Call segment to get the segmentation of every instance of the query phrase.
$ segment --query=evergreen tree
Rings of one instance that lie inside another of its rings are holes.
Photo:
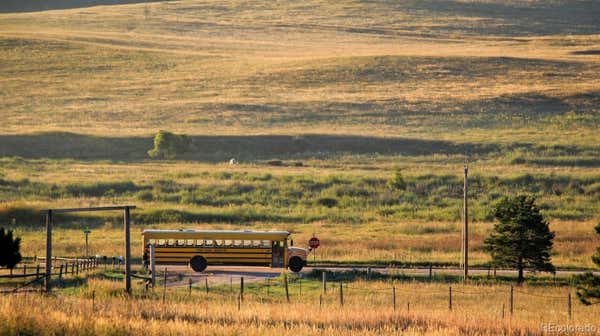
[[[21,239],[17,237],[13,239],[13,231],[9,230],[5,231],[5,229],[0,227],[0,266],[6,267],[10,269],[14,268],[22,259],[20,252],[20,243]]]
[[[534,271],[545,271],[554,272],[556,268],[552,265],[550,255],[555,235],[549,228],[549,224],[544,218],[535,204],[535,197],[523,195],[513,197],[506,197],[497,204],[493,210],[493,214],[497,221],[494,225],[494,230],[484,242],[484,247],[491,255],[493,263],[501,267],[509,267],[518,269],[518,282],[522,283],[524,279],[523,274],[524,269],[530,269]]]
[[[588,272],[582,275],[576,276],[576,280],[578,284],[577,293],[579,300],[583,303],[587,305],[596,304],[600,304],[600,277],[596,276],[591,272]],[[592,257],[592,261],[600,268],[600,246],[598,246],[596,253]],[[596,233],[600,235],[600,222],[595,226]]]

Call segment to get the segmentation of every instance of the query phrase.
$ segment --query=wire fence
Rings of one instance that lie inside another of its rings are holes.
[[[357,305],[384,306],[394,310],[405,309],[438,310],[443,309],[469,311],[484,309],[504,317],[520,314],[539,314],[540,306],[570,320],[573,315],[573,305],[571,289],[564,288],[564,294],[560,295],[555,292],[563,290],[559,287],[553,287],[553,293],[543,293],[548,288],[528,288],[509,286],[486,286],[482,285],[468,286],[454,284],[445,286],[438,283],[415,283],[343,281],[328,281],[324,278],[321,283],[301,278],[284,276],[257,281],[246,282],[243,276],[230,276],[228,282],[222,278],[216,279],[207,276],[201,279],[188,278],[188,296],[204,291],[206,294],[227,295],[231,298],[237,298],[240,308],[245,297],[250,296],[262,302],[307,302],[317,300],[319,307],[343,306],[349,304]],[[167,294],[167,286],[173,286],[164,280],[156,287],[162,290],[163,302]]]

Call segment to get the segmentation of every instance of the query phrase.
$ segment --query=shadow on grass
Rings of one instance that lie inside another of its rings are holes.
[[[390,155],[413,156],[446,155],[494,156],[516,150],[526,152],[542,152],[551,150],[553,155],[577,155],[591,152],[596,154],[597,148],[587,148],[576,146],[541,146],[530,143],[512,143],[508,144],[490,143],[460,143],[448,141],[407,138],[392,138],[351,135],[308,134],[300,136],[283,135],[191,136],[191,150],[177,158],[181,160],[212,162],[224,162],[233,157],[244,162],[254,162],[276,158],[283,159],[333,159],[341,155]],[[9,157],[33,159],[47,158],[52,159],[103,160],[118,162],[131,162],[148,160],[147,151],[153,147],[153,137],[108,137],[61,132],[8,135],[0,135],[0,157]],[[596,166],[596,162],[581,161],[584,166]]]
[[[0,13],[30,12],[52,10],[69,9],[90,7],[97,6],[116,5],[142,3],[166,1],[164,0],[29,0],[25,1],[21,0],[3,0],[0,4]]]
[[[588,34],[597,33],[598,29],[597,15],[600,10],[600,2],[592,0],[570,1],[565,0],[524,2],[520,1],[503,1],[469,2],[453,0],[422,0],[412,2],[409,6],[413,8],[428,11],[438,15],[475,17],[487,19],[480,25],[450,25],[439,28],[443,30],[451,29],[470,31],[476,33],[483,34],[523,36],[528,35],[573,34]],[[408,5],[403,2],[402,6]]]
[[[248,161],[267,159],[275,157],[292,157],[300,158],[321,157],[325,155],[346,154],[379,154],[412,156],[440,154],[485,154],[495,152],[501,149],[501,145],[493,144],[459,143],[444,141],[404,138],[391,138],[344,135],[306,135],[299,137],[284,135],[252,135],[250,136],[190,136],[193,149],[187,154],[183,155],[180,159],[213,162],[225,161],[232,157]],[[0,135],[0,156],[9,157],[123,161],[132,161],[148,159],[147,151],[153,147],[153,137],[105,137],[59,132],[11,135]]]
[[[600,55],[600,49],[592,49],[590,50],[580,50],[571,52],[571,54],[576,55]]]

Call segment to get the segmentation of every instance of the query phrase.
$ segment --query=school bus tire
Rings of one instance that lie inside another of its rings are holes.
[[[198,255],[193,257],[192,257],[189,263],[190,267],[196,272],[201,272],[205,270],[207,266],[207,260],[203,257]]]
[[[289,268],[292,272],[296,272],[296,273],[301,271],[304,265],[304,264],[303,260],[299,257],[295,256],[289,259]]]

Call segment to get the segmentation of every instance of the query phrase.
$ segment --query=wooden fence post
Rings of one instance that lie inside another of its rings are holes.
[[[130,236],[130,208],[125,206],[124,211],[124,229],[125,251],[125,257],[124,261],[125,263],[125,278],[124,280],[125,290],[127,294],[131,294],[131,259]]]
[[[205,278],[205,289],[207,295],[209,293],[208,278]]]
[[[239,297],[240,301],[243,301],[244,287],[244,277],[241,277],[240,280],[240,292]]]
[[[570,321],[572,317],[572,305],[571,298],[571,294],[569,291],[567,298],[567,312],[568,320]]]
[[[407,301],[407,313],[411,312],[410,311],[410,301]]]
[[[270,295],[270,278],[268,278],[266,279],[267,283],[267,295]]]
[[[36,275],[39,276],[40,272],[40,266],[41,265],[37,264],[36,269]]]
[[[511,317],[513,315],[513,311],[514,305],[513,307],[514,293],[514,289],[512,285],[510,287],[509,307],[509,312]]]
[[[288,285],[288,280],[287,275],[288,274],[284,273],[284,282],[286,298],[287,303],[291,302],[290,301]]]
[[[322,306],[322,303],[323,297],[321,293],[319,296],[319,308],[323,307]]]
[[[155,253],[155,245],[153,244],[151,244],[149,248],[150,250],[150,261],[151,279],[151,283],[154,290],[156,283],[156,272]]]
[[[301,280],[303,279],[299,278],[298,277],[299,291],[299,296],[302,296],[302,284]]]
[[[393,310],[396,311],[396,290],[394,285],[392,288],[392,296]]]
[[[453,287],[449,286],[449,295],[448,300],[449,298],[448,304],[449,310],[452,311],[452,288]]]
[[[45,289],[48,294],[51,289],[51,284],[50,284],[52,268],[52,238],[53,212],[51,209],[46,212],[46,247],[45,270],[46,275],[45,284]]]
[[[322,272],[322,293],[323,295],[326,294],[327,286],[327,281],[326,272],[324,269]]]
[[[95,311],[95,291],[92,291],[92,311]]]
[[[343,306],[344,304],[343,291],[343,287],[342,282],[340,282],[339,287],[339,293],[340,305]]]
[[[59,281],[62,281],[63,270],[63,266],[61,263],[59,270]]]
[[[27,273],[27,266],[25,263],[23,266],[23,275],[26,275]]]
[[[188,280],[189,284],[188,285],[188,296],[191,296],[192,290],[192,280],[191,276]]]
[[[433,275],[432,268],[432,264],[429,264],[429,274],[428,272],[429,279],[431,282]]]
[[[164,277],[163,294],[162,301],[164,306],[166,298],[167,280],[167,269],[165,266],[164,271]]]

